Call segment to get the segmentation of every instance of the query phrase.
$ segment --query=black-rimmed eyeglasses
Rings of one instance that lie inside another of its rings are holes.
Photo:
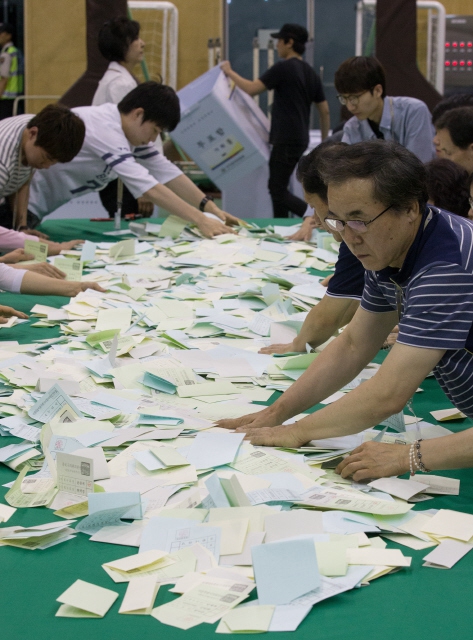
[[[346,225],[350,227],[350,228],[358,233],[365,233],[368,226],[376,220],[386,212],[393,207],[393,203],[384,210],[374,218],[368,221],[357,220],[353,220],[345,221],[328,217],[326,217],[324,221],[331,230],[339,232],[343,232]]]

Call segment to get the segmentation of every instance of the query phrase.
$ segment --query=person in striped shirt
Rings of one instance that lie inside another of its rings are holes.
[[[414,154],[397,143],[377,140],[326,150],[319,172],[328,186],[329,214],[324,222],[340,233],[352,253],[360,260],[366,271],[365,284],[361,305],[350,324],[316,359],[301,378],[272,405],[261,412],[232,421],[220,421],[219,425],[245,431],[254,445],[297,447],[311,440],[356,433],[380,423],[388,417],[402,410],[426,376],[432,371],[447,396],[458,409],[473,417],[473,222],[428,205],[424,166]],[[385,475],[398,475],[409,470],[409,447],[370,443],[364,445],[342,464],[339,471],[358,480]],[[473,466],[473,431],[469,431],[422,443],[425,465],[432,469]],[[399,337],[377,373],[339,400],[289,426],[283,426],[283,422],[318,403],[353,380],[378,352],[392,327],[399,319]]]
[[[6,252],[23,247],[26,239],[39,239],[36,235],[13,230],[12,226],[21,226],[26,220],[30,179],[35,169],[46,169],[59,162],[69,162],[79,152],[85,138],[85,126],[81,119],[66,107],[59,105],[48,105],[36,116],[29,114],[4,119],[0,123],[0,197],[3,201],[0,205],[0,230],[0,251]],[[38,235],[47,242],[49,255],[57,255],[64,249],[70,249],[81,240],[75,240],[65,243],[49,242],[46,236]],[[18,224],[13,224],[16,211]]]

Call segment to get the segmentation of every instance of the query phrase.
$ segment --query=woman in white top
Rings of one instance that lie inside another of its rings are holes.
[[[133,89],[138,85],[138,81],[133,74],[133,70],[143,59],[145,42],[140,38],[140,23],[125,17],[119,17],[104,24],[99,33],[98,46],[101,53],[109,62],[109,67],[100,81],[92,102],[92,106],[98,106],[107,103],[117,104]],[[123,195],[122,215],[129,213],[140,213],[147,217],[153,213],[153,204],[142,198],[135,199],[125,185]],[[103,205],[107,210],[110,216],[114,215],[117,204],[117,181],[115,180],[107,185],[99,194]],[[162,142],[158,136],[156,146],[162,153]]]

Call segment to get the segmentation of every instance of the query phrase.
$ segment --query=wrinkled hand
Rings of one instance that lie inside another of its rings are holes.
[[[205,237],[213,238],[214,236],[231,233],[237,233],[226,225],[219,221],[204,217],[204,219],[197,224],[198,227]]]
[[[223,61],[220,63],[220,67],[223,72],[227,75],[233,70],[229,61]]]
[[[0,324],[5,324],[8,318],[15,316],[22,319],[27,319],[28,315],[22,312],[16,310],[8,306],[0,305]]]
[[[48,242],[48,255],[51,256],[58,255],[63,251],[73,250],[76,246],[84,243],[84,240],[77,239],[66,242],[59,243],[53,242]]]
[[[367,479],[371,479],[401,475],[409,471],[409,451],[410,447],[406,445],[388,444],[370,441],[363,444],[357,448],[338,465],[336,469],[336,473],[340,474],[343,478],[352,477],[355,482]]]
[[[20,262],[34,259],[34,256],[25,252],[23,248],[18,248],[6,254],[2,257],[0,261],[5,264],[16,264]]]
[[[29,271],[35,272],[48,277],[64,280],[67,275],[56,267],[46,262],[42,262],[44,263],[40,263],[29,265],[27,265],[23,268]]]
[[[269,355],[274,353],[279,354],[289,353],[296,352],[304,353],[306,351],[301,351],[297,348],[295,346],[293,342],[286,344],[274,344],[264,347],[259,350],[259,353],[263,354],[267,354]]]
[[[245,440],[249,440],[252,445],[292,448],[298,448],[307,443],[307,439],[301,436],[299,431],[296,425],[281,425],[273,427],[253,428],[242,427],[235,431],[239,433],[246,433]]]
[[[269,407],[260,411],[237,418],[233,419],[224,419],[216,421],[218,426],[226,429],[233,430],[241,428],[244,430],[247,428],[253,428],[272,427],[280,424],[280,419],[271,413]]]
[[[303,221],[301,228],[288,238],[289,240],[298,241],[303,241],[308,242],[311,240],[312,234],[313,229],[320,227],[320,223],[317,221],[315,216],[306,216]]]
[[[138,204],[138,213],[142,214],[143,216],[147,218],[151,216],[152,215],[154,206],[152,202],[143,197],[139,197],[137,200]]]
[[[224,218],[225,224],[231,226],[245,226],[245,225],[244,221],[243,221],[237,217],[227,212],[223,212],[225,217]]]
[[[398,337],[399,333],[399,327],[400,326],[396,325],[386,339],[383,345],[383,348],[387,348],[392,347],[395,343]]]
[[[35,236],[41,239],[42,240],[48,240],[49,236],[42,232],[35,230],[36,229],[21,228],[21,232],[26,233],[24,234]]]
[[[86,291],[88,289],[92,289],[101,292],[106,292],[106,289],[102,288],[98,283],[92,282],[79,282],[81,283],[77,283],[80,287],[78,292],[82,291]]]

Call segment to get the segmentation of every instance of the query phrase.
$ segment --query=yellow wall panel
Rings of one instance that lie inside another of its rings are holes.
[[[82,74],[86,68],[86,35],[85,0],[25,0],[24,6],[25,18],[25,93],[32,95],[62,95]],[[26,112],[35,113],[53,100],[28,100],[26,106]]]

